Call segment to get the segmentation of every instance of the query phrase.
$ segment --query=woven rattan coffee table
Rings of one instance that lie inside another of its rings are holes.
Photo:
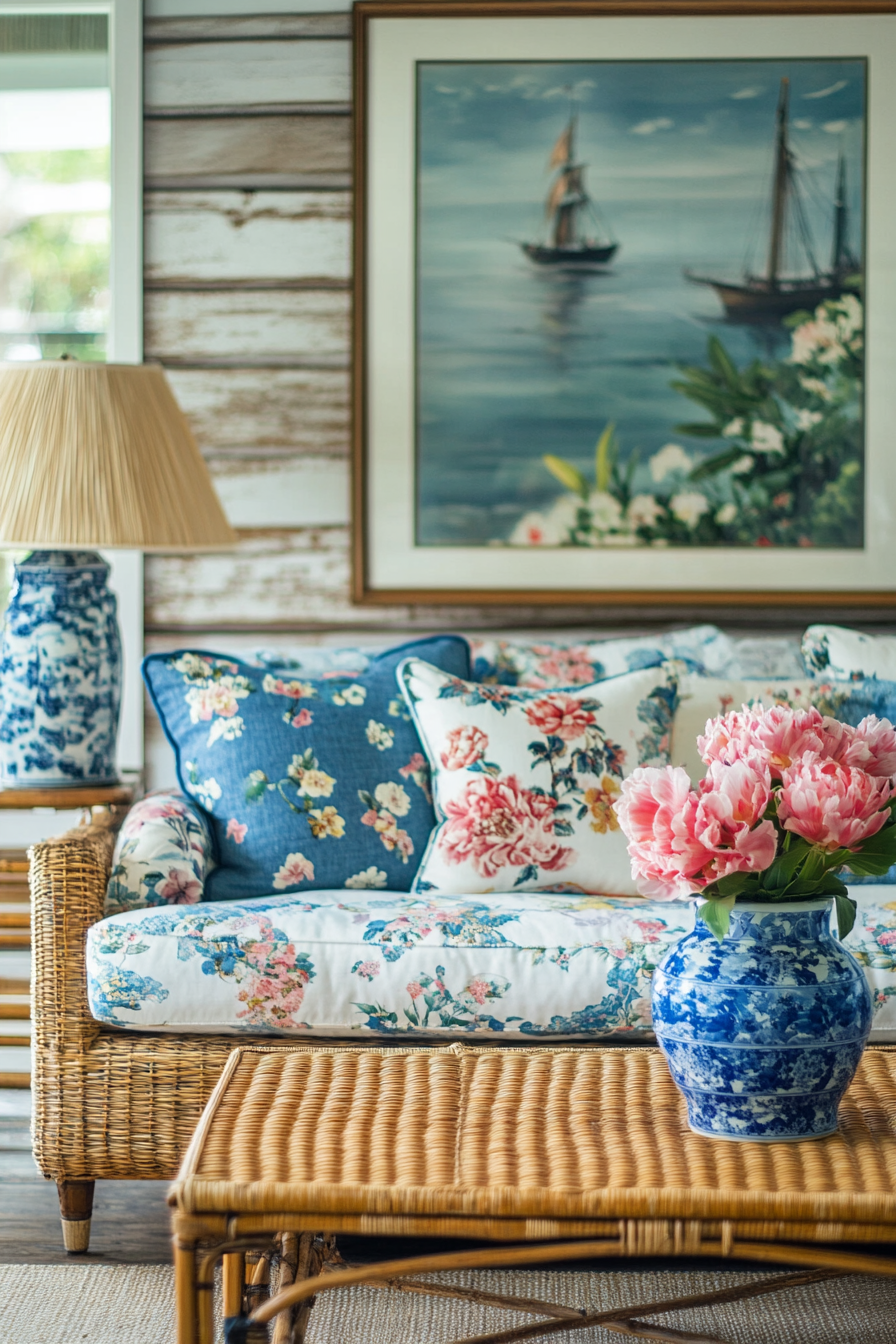
[[[651,1048],[481,1049],[456,1045],[431,1049],[343,1047],[243,1047],[233,1050],[171,1189],[178,1303],[178,1344],[212,1344],[214,1265],[224,1256],[224,1308],[229,1342],[268,1340],[261,1323],[275,1319],[274,1344],[303,1340],[313,1294],[361,1281],[515,1307],[522,1313],[520,1328],[475,1339],[496,1343],[596,1326],[643,1338],[711,1341],[717,1337],[678,1332],[634,1318],[765,1292],[845,1272],[896,1273],[896,1048],[869,1048],[841,1110],[841,1132],[825,1139],[796,1143],[733,1143],[694,1135],[660,1052]],[[588,1316],[562,1304],[533,1302],[407,1278],[431,1270],[644,1256],[722,1256],[787,1264],[802,1270],[743,1288]],[[501,1246],[350,1269],[334,1249],[338,1233],[488,1239]]]

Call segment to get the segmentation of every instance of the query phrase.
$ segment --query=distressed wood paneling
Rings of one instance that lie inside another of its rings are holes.
[[[145,296],[145,355],[170,363],[277,363],[328,363],[341,366],[348,365],[350,342],[350,296],[343,291],[158,291],[149,290]]]
[[[303,526],[347,526],[349,522],[349,465],[346,459],[321,457],[283,458],[235,457],[211,457],[208,462],[218,494],[231,524],[237,528],[291,528]]]
[[[148,47],[145,56],[145,106],[149,116],[161,109],[308,103],[346,103],[350,98],[350,44],[346,39],[193,42]]]
[[[263,281],[280,284],[297,281],[314,288],[328,282],[346,284],[350,271],[350,225],[348,196],[341,192],[150,192],[146,196],[145,235],[145,279],[153,287],[236,284]]]
[[[169,379],[178,400],[187,415],[204,452],[236,449],[250,456],[253,450],[277,449],[314,456],[346,456],[348,452],[349,406],[348,373],[342,370],[222,369],[169,369]]]
[[[273,175],[287,178],[299,175],[333,179],[334,184],[342,185],[351,168],[351,120],[343,116],[273,116],[265,117],[218,117],[146,121],[144,140],[144,169],[148,185],[177,178]]]
[[[194,16],[178,18],[150,18],[144,24],[144,42],[146,46],[177,43],[214,41],[225,42],[266,39],[349,37],[351,32],[351,19],[349,13],[309,13],[214,16]]]

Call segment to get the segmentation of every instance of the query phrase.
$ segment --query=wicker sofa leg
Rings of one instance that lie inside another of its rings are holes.
[[[58,1181],[57,1186],[61,1214],[63,1238],[66,1251],[70,1254],[84,1253],[88,1250],[90,1234],[95,1182],[90,1181]]]

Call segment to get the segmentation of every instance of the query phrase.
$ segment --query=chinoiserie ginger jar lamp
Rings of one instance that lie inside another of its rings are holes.
[[[115,365],[62,360],[0,367],[0,546],[31,553],[18,561],[0,649],[0,783],[8,788],[98,785],[116,781],[115,753],[121,691],[122,659],[115,597],[107,586],[109,568],[97,548],[169,552],[225,549],[235,541],[192,433],[159,366]]]

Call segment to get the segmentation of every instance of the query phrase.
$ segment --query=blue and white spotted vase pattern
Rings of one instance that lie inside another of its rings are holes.
[[[838,1105],[856,1070],[871,1026],[872,1004],[867,980],[858,962],[830,932],[831,900],[796,903],[734,905],[728,935],[720,943],[701,919],[660,961],[653,981],[652,1008],[655,1031],[673,1077],[686,1099],[691,1129],[718,1138],[775,1141],[820,1137],[836,1131]]]
[[[115,752],[121,689],[121,649],[115,598],[106,585],[109,567],[98,554],[84,551],[36,551],[15,566],[15,577],[0,649],[0,776],[5,787],[54,787],[113,782],[116,778]]]

